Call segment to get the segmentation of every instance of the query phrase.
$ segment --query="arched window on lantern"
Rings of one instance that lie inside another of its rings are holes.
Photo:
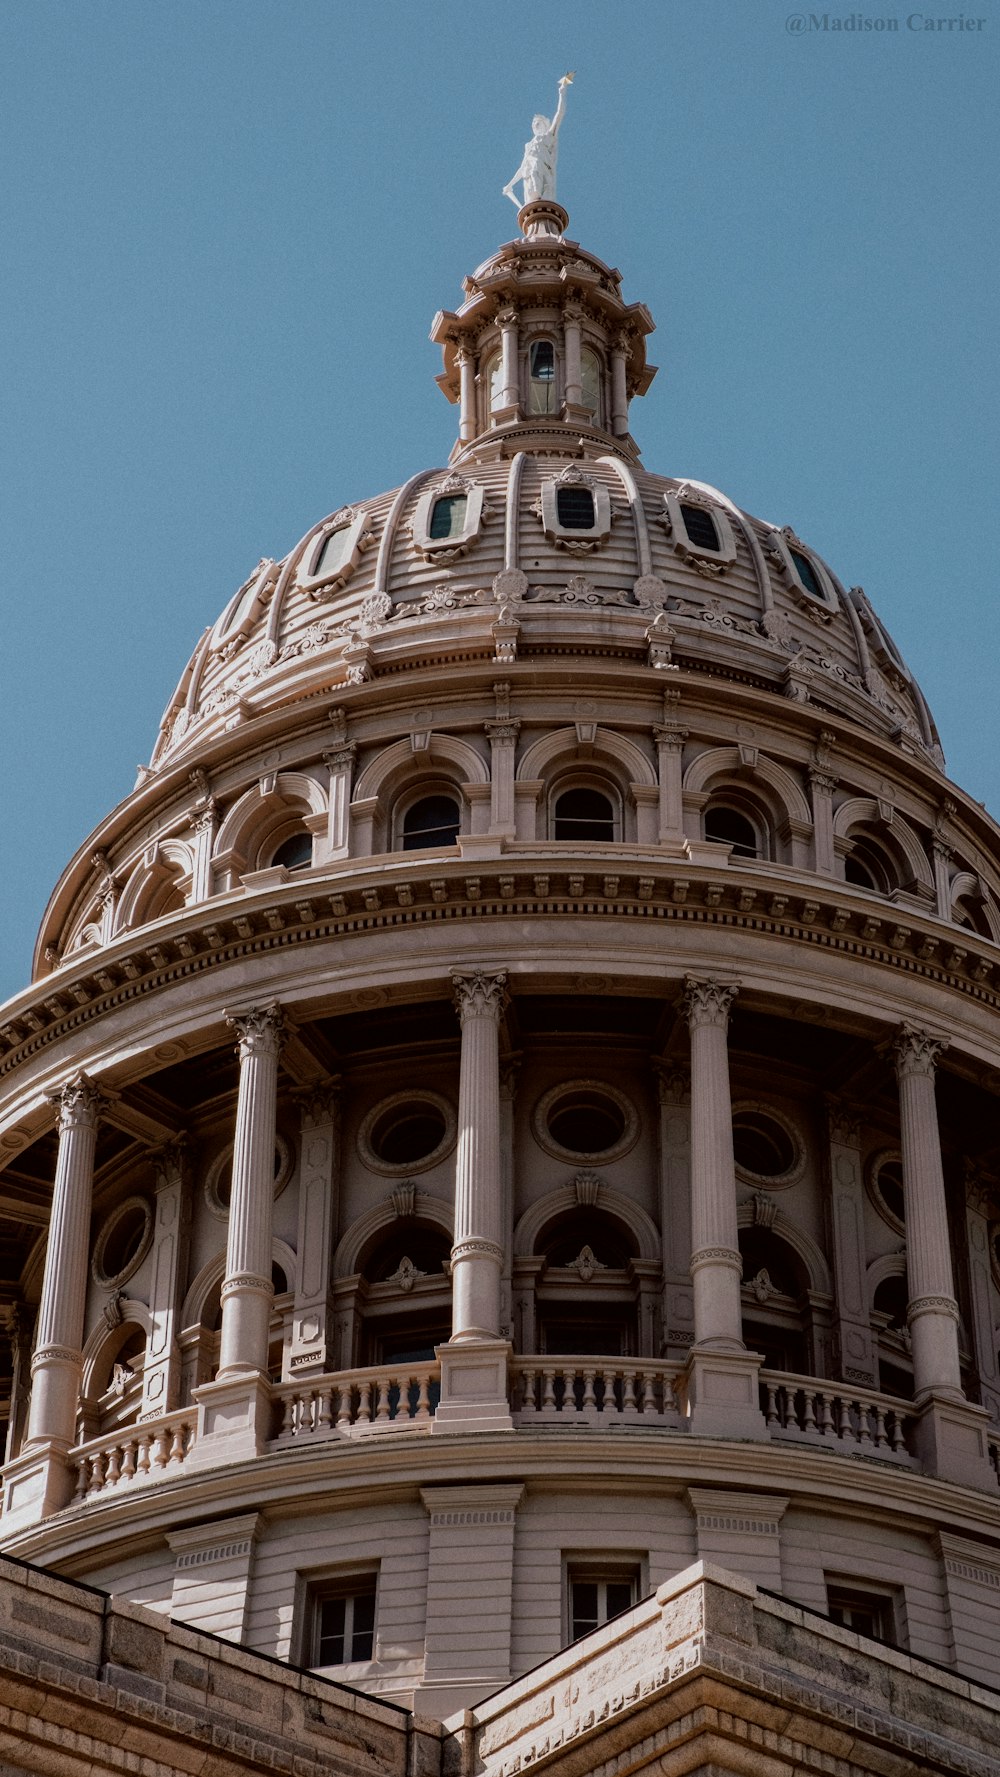
[[[499,351],[491,354],[485,362],[481,375],[481,384],[484,400],[484,428],[496,424],[495,414],[503,404],[503,366],[502,355]]]
[[[538,339],[530,343],[528,355],[528,412],[532,415],[556,414],[558,407],[555,345],[552,340]]]

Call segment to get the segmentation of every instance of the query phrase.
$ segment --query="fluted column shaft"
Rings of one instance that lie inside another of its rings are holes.
[[[281,1008],[273,1004],[226,1019],[237,1033],[240,1067],[225,1278],[222,1287],[222,1320],[219,1379],[267,1369],[269,1327],[272,1304],[272,1234],[278,1062],[282,1032]]]
[[[568,305],[564,310],[564,336],[565,346],[564,369],[564,402],[568,408],[582,405],[581,354],[581,328],[582,312],[578,305]]]
[[[70,1446],[74,1441],[82,1358],[97,1125],[104,1096],[82,1072],[51,1097],[59,1112],[58,1153],[34,1356],[31,1363],[32,1393],[27,1443],[50,1440]]]
[[[615,337],[611,358],[612,380],[612,431],[615,436],[625,436],[628,430],[628,408],[626,366],[626,358],[629,342],[627,333],[621,333]]]
[[[520,408],[520,389],[518,359],[519,344],[517,311],[509,307],[496,316],[501,329],[502,366],[501,371],[501,403],[504,408],[516,411]]]
[[[916,1399],[931,1392],[961,1396],[957,1314],[935,1094],[935,1067],[946,1043],[913,1026],[903,1025],[894,1043],[894,1055],[899,1089],[901,1139],[907,1245],[908,1311]]]
[[[459,434],[461,442],[466,442],[475,437],[478,429],[476,419],[475,359],[472,353],[463,348],[456,353],[460,374],[460,423]]]
[[[472,972],[452,975],[461,1030],[461,1046],[456,1173],[454,1246],[451,1255],[453,1294],[452,1341],[500,1336],[500,1283],[503,1259],[503,1205],[500,1133],[499,1025],[506,996],[506,972],[491,974]]]
[[[740,1289],[742,1266],[739,1248],[727,1037],[729,1010],[738,989],[734,984],[687,978],[685,1004],[691,1039],[691,1185],[692,1241],[691,1270],[693,1282],[695,1345],[722,1349],[743,1348]]]

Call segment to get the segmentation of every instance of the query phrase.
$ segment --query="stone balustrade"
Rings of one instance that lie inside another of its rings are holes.
[[[440,1390],[440,1362],[392,1366],[378,1366],[279,1385],[274,1392],[274,1401],[280,1417],[276,1439],[281,1444],[322,1436],[351,1436],[388,1430],[429,1428]]]
[[[515,1418],[522,1425],[545,1421],[604,1424],[614,1421],[638,1421],[676,1430],[682,1427],[677,1391],[683,1366],[658,1360],[585,1357],[541,1358],[518,1358],[515,1367]]]
[[[830,1446],[847,1445],[869,1454],[904,1462],[911,1462],[907,1439],[915,1416],[910,1403],[871,1391],[819,1382],[814,1378],[764,1371],[760,1375],[761,1404],[770,1437],[804,1439]]]
[[[197,1409],[192,1407],[177,1411],[156,1420],[118,1429],[113,1433],[87,1441],[69,1452],[69,1460],[77,1469],[77,1483],[74,1503],[121,1485],[155,1479],[168,1471],[173,1475],[190,1454],[196,1439]]]

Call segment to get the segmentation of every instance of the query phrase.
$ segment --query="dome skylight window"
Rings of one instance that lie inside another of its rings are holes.
[[[417,502],[410,528],[414,547],[426,560],[444,562],[456,560],[476,542],[483,522],[489,515],[483,486],[463,475],[453,474],[424,491]]]
[[[467,494],[443,496],[434,501],[431,513],[429,528],[429,534],[432,541],[451,540],[462,537],[466,526],[468,503]]]
[[[678,498],[675,494],[666,493],[664,497],[666,527],[678,555],[697,566],[702,564],[716,575],[737,558],[733,532],[726,514],[718,506],[711,509],[699,500]]]
[[[348,506],[333,516],[313,540],[304,557],[299,570],[299,580],[315,598],[328,597],[345,584],[356,567],[364,550],[372,539],[367,513]]]
[[[609,490],[594,477],[571,464],[560,476],[545,479],[542,484],[540,498],[532,509],[541,520],[547,539],[559,547],[576,554],[591,553],[607,541],[611,533],[612,515]]]
[[[595,507],[593,494],[589,488],[581,487],[561,487],[557,489],[556,506],[558,519],[563,528],[570,530],[590,531],[594,528],[595,518]]]

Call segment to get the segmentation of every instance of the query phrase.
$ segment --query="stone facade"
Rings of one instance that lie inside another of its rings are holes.
[[[926,1735],[922,1684],[966,1701],[999,1670],[1000,1170],[1000,833],[948,778],[925,700],[860,588],[848,589],[793,530],[746,515],[714,487],[647,472],[630,432],[629,403],[650,385],[648,310],[623,300],[620,276],[565,236],[566,215],[550,203],[466,282],[464,304],[434,321],[460,432],[451,463],[323,518],[283,562],[262,561],[194,652],[137,787],[66,867],[42,924],[33,983],[0,1012],[0,1209],[17,1263],[1,1541],[13,1555],[156,1613],[161,1640],[207,1632],[442,1721],[499,1690],[516,1713],[539,1665],[596,1686],[602,1650],[634,1635],[639,1689],[609,1713],[643,1725],[651,1687],[682,1685],[686,1742],[702,1762],[838,1758],[867,1770],[857,1725],[788,1747],[767,1672],[800,1646],[803,1690],[832,1698],[865,1633],[864,1682]],[[661,1632],[675,1584],[700,1560],[737,1577],[712,1579],[752,1653],[665,1667]],[[478,1714],[461,1758],[486,1759],[492,1704]]]

